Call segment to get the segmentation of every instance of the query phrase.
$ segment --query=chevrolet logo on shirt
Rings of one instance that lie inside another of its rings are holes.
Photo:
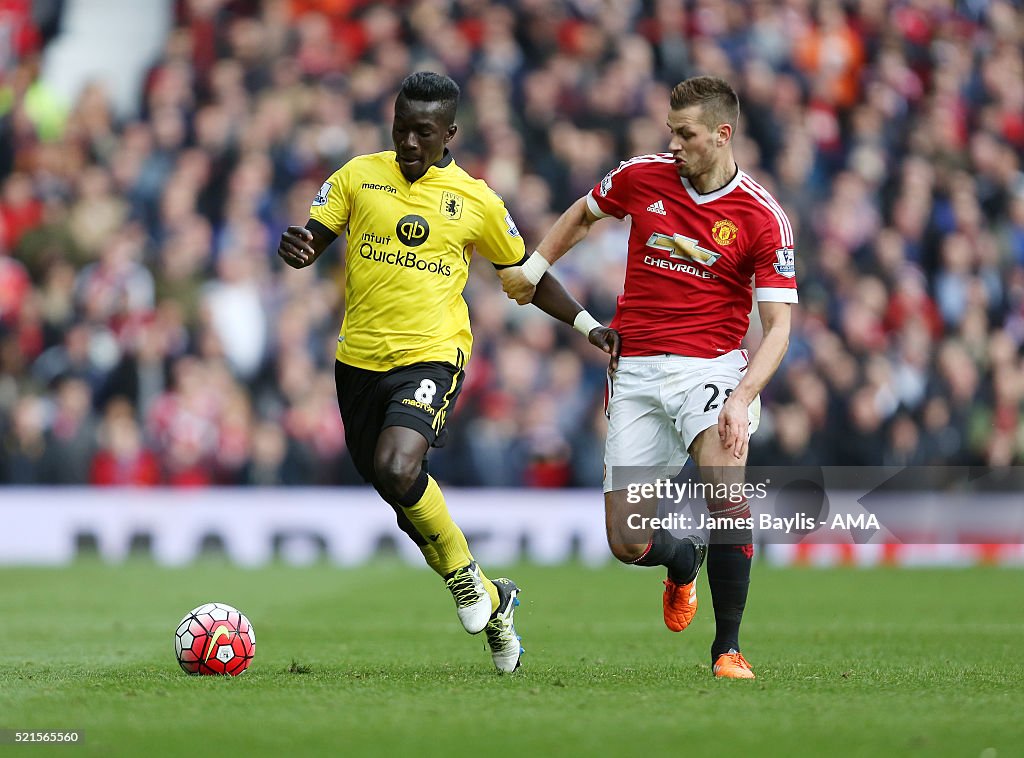
[[[651,235],[646,244],[650,247],[668,253],[673,257],[695,261],[706,266],[711,266],[721,257],[721,253],[700,246],[697,240],[680,234],[668,235],[656,232]]]

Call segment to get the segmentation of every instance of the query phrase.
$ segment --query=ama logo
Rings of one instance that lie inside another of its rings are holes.
[[[399,240],[408,247],[417,247],[427,240],[430,231],[428,223],[422,216],[411,214],[403,217],[399,220],[396,226],[396,234]]]

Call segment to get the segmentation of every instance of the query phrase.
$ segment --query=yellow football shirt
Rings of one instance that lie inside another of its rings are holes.
[[[470,176],[456,164],[449,153],[413,184],[401,173],[393,150],[354,158],[335,172],[322,186],[310,209],[310,217],[339,235],[347,232],[346,271],[346,310],[335,355],[340,362],[377,372],[424,361],[445,361],[461,366],[468,360],[472,344],[468,310],[462,295],[473,249],[498,265],[514,265],[524,257],[524,243],[501,199],[482,181]]]

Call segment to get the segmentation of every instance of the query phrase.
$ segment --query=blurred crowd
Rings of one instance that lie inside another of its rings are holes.
[[[459,164],[503,194],[530,250],[559,214],[622,158],[666,150],[668,91],[675,82],[700,72],[724,77],[735,85],[743,106],[736,157],[785,206],[796,231],[800,296],[789,354],[764,396],[763,426],[752,442],[751,462],[758,465],[1011,464],[1022,459],[1024,371],[1024,14],[1011,2],[934,0],[733,0],[417,0],[179,0],[164,50],[148,71],[135,114],[118,117],[101,82],[91,83],[70,103],[61,102],[39,77],[40,57],[60,25],[24,0],[0,0],[0,208],[0,482],[8,484],[356,484],[336,406],[332,355],[343,309],[344,241],[303,272],[285,268],[274,254],[283,227],[304,221],[322,180],[351,156],[388,148],[395,90],[407,73],[425,68],[449,73],[464,89],[453,152]],[[431,471],[449,484],[546,487],[597,485],[602,471],[604,357],[575,333],[534,309],[507,302],[491,266],[477,259],[466,291],[477,341],[447,447],[432,454]],[[623,277],[627,225],[605,220],[555,271],[597,318],[610,319]],[[755,312],[747,346],[756,349],[759,335]]]

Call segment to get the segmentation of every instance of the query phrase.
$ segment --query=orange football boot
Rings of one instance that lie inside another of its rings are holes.
[[[716,678],[747,679],[754,679],[755,676],[750,665],[740,652],[733,650],[727,653],[718,656],[713,666],[713,673]]]
[[[664,581],[665,589],[663,595],[663,613],[664,621],[668,629],[674,632],[681,632],[689,625],[695,615],[698,606],[696,588],[696,579],[707,553],[707,545],[696,534],[683,538],[693,543],[696,553],[697,564],[693,579],[688,583],[683,584],[674,582],[670,577]]]
[[[663,613],[665,625],[673,632],[681,632],[689,625],[695,615],[698,606],[696,588],[696,580],[686,584],[677,584],[670,579],[664,581],[665,589],[663,595]]]

